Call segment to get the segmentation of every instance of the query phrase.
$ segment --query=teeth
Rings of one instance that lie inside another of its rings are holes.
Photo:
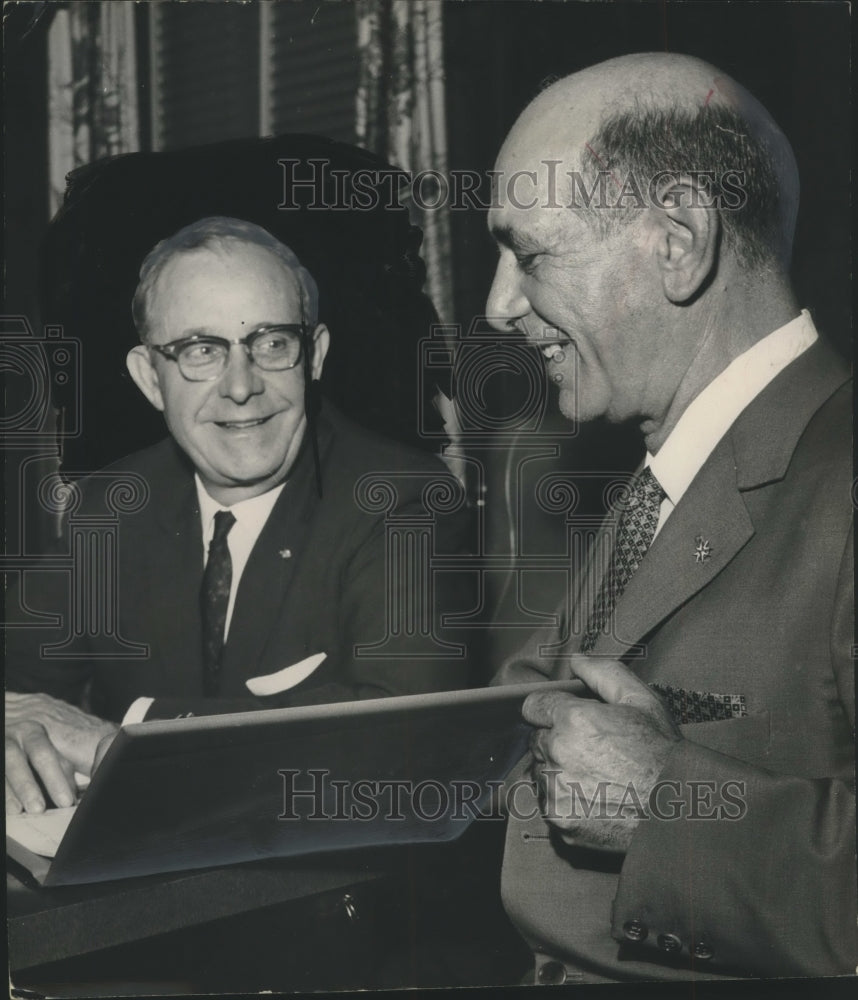
[[[220,426],[234,429],[235,428],[240,428],[242,429],[257,426],[263,423],[268,418],[260,418],[255,420],[239,421],[230,421],[220,422]]]

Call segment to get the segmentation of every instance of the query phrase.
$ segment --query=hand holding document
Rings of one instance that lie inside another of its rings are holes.
[[[45,797],[39,785],[40,780],[52,803],[61,808],[74,804],[76,794],[75,771],[88,776],[103,756],[117,729],[114,724],[97,718],[67,703],[44,694],[22,694],[7,691],[5,698],[5,721],[6,815],[22,812],[41,813],[46,807]]]

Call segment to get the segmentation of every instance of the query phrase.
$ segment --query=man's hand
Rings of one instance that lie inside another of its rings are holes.
[[[600,700],[580,698],[564,692],[537,692],[528,696],[523,705],[523,717],[537,728],[531,740],[533,769],[545,818],[557,828],[565,842],[578,847],[623,852],[628,849],[651,792],[680,733],[658,695],[619,662],[580,655],[573,660],[571,673],[581,679]]]
[[[44,811],[46,802],[35,776],[40,778],[52,802],[59,807],[73,805],[76,794],[74,772],[91,775],[118,730],[115,724],[94,717],[67,703],[43,694],[19,694],[7,692],[5,703],[6,748],[5,753],[6,776],[5,789],[7,814]]]

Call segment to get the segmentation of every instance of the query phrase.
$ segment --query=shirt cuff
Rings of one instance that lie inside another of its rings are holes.
[[[121,722],[121,726],[137,723],[144,721],[145,717],[154,701],[153,697],[138,697],[130,706],[127,710]]]

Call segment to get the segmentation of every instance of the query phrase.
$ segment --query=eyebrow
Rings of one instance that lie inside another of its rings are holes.
[[[193,327],[183,331],[181,339],[187,339],[195,337],[212,337],[218,339],[229,339],[205,327]],[[263,321],[248,328],[244,336],[249,336],[261,330],[274,326],[297,326],[301,323],[285,323],[281,321]]]
[[[209,328],[201,327],[195,327],[193,328],[188,328],[182,332],[182,339],[197,337],[208,337],[217,336]]]
[[[537,244],[512,226],[508,224],[489,227],[491,234],[497,242],[511,250],[534,250],[538,249]]]

